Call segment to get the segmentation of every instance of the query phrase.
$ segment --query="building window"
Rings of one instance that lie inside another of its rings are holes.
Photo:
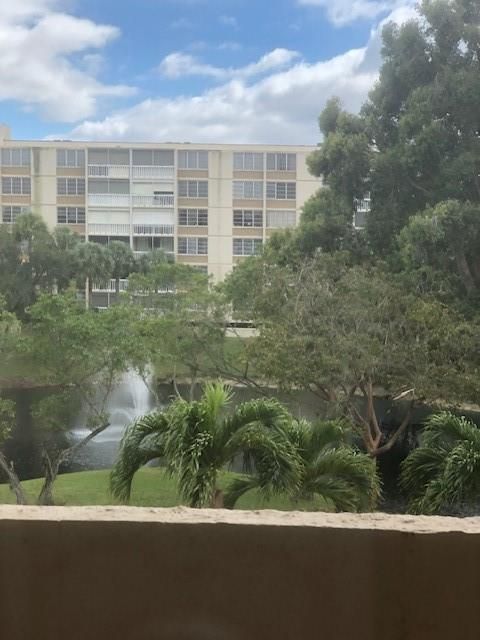
[[[123,179],[90,179],[88,185],[88,190],[89,194],[116,194],[125,195],[130,193],[130,181]]]
[[[290,200],[296,200],[296,182],[267,182],[267,199]]]
[[[208,238],[200,237],[178,237],[178,254],[183,255],[208,255]]]
[[[180,180],[178,183],[178,193],[179,197],[194,198],[208,198],[208,181]]]
[[[286,228],[295,226],[296,222],[296,212],[287,210],[269,210],[266,214],[266,228]]]
[[[179,209],[178,216],[178,222],[179,226],[208,226],[208,209]]]
[[[296,171],[296,154],[288,153],[267,153],[267,170],[272,171]]]
[[[132,164],[135,166],[149,166],[174,167],[174,150],[145,150],[139,149],[132,151]]]
[[[263,227],[263,212],[260,210],[245,210],[233,210],[233,227]]]
[[[76,196],[85,195],[85,179],[81,178],[57,178],[57,195],[69,195]]]
[[[23,166],[30,166],[30,160],[31,152],[30,148],[4,148],[1,152],[1,164],[4,166],[14,166],[18,167]]]
[[[233,155],[233,162],[234,170],[241,171],[263,171],[264,165],[264,158],[262,153],[244,152],[235,152]]]
[[[28,207],[14,206],[8,205],[10,206],[3,206],[2,211],[2,219],[3,223],[15,223],[18,216],[28,212]]]
[[[57,207],[57,224],[85,224],[85,208],[79,207]]]
[[[85,150],[63,149],[57,149],[57,167],[62,168],[83,168],[85,165]]]
[[[2,193],[12,195],[31,195],[31,182],[30,178],[18,177],[2,177]]]
[[[263,182],[259,181],[233,181],[233,199],[263,199]]]
[[[239,238],[233,238],[233,256],[248,256],[257,255],[261,253],[263,244],[263,239]]]
[[[208,151],[187,151],[178,151],[178,165],[180,169],[208,170]]]
[[[89,149],[88,154],[88,165],[111,165],[124,166],[130,164],[130,153],[129,149]]]

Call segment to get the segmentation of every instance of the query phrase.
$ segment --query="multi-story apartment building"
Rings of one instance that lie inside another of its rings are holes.
[[[304,203],[319,187],[319,181],[308,172],[306,158],[315,147],[289,146],[169,143],[120,143],[57,141],[18,141],[10,139],[8,127],[0,127],[1,175],[1,221],[10,225],[21,212],[29,210],[40,214],[50,228],[60,225],[69,227],[90,241],[106,244],[116,239],[128,243],[135,253],[144,253],[159,248],[175,256],[176,261],[197,266],[219,281],[244,257],[258,252],[266,240],[275,230],[296,225]]]

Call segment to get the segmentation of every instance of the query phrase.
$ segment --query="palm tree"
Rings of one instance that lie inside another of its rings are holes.
[[[480,496],[480,431],[475,424],[464,417],[460,417],[446,411],[430,416],[422,433],[420,446],[410,453],[402,465],[400,484],[409,497],[409,510],[414,513],[432,514],[437,513],[456,513],[462,507],[475,504]]]
[[[292,418],[280,403],[272,399],[263,399],[246,402],[228,410],[232,395],[231,390],[223,384],[212,383],[205,386],[202,398],[198,401],[189,402],[178,398],[162,413],[150,414],[133,423],[127,430],[122,441],[118,459],[111,473],[111,489],[114,496],[124,501],[128,501],[135,472],[150,459],[165,458],[168,472],[177,479],[181,496],[192,507],[223,506],[223,494],[218,485],[218,473],[239,456],[243,456],[245,468],[255,480],[255,486],[266,498],[275,493],[290,492],[296,490],[299,474],[299,460],[294,447],[287,437],[287,430]]]
[[[91,296],[94,282],[104,285],[110,279],[113,268],[113,261],[106,248],[102,245],[92,242],[80,243],[75,249],[75,256],[78,284],[85,283],[86,303],[86,307],[89,308],[91,300]]]
[[[107,250],[112,262],[112,267],[111,276],[115,281],[116,300],[118,301],[120,290],[120,279],[128,277],[132,271],[135,263],[134,259],[134,255],[129,245],[123,242],[117,241],[113,241],[108,244]]]
[[[367,511],[373,509],[380,495],[380,484],[376,469],[375,461],[369,456],[350,445],[352,430],[349,425],[341,421],[329,421],[313,423],[301,420],[291,422],[287,429],[289,440],[299,453],[302,463],[300,481],[291,496],[294,501],[311,500],[316,497],[321,499],[336,511]],[[237,478],[231,483],[225,502],[226,506],[232,506],[245,491],[254,488],[256,478]]]

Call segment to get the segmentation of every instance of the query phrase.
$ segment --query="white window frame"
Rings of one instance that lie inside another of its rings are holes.
[[[263,228],[263,211],[255,209],[256,210],[248,209],[235,209],[233,212],[233,219],[232,223],[233,227],[242,228]]]
[[[208,209],[184,208],[180,208],[178,211],[178,226],[191,226],[208,227]]]
[[[178,155],[178,165],[179,169],[188,170],[197,170],[208,171],[209,165],[209,155],[207,150],[179,150]]]
[[[29,167],[31,164],[31,149],[22,147],[9,147],[7,148],[2,148],[0,156],[2,166],[15,167]],[[14,156],[17,154],[19,154],[18,162]]]
[[[2,208],[2,222],[5,224],[14,224],[18,216],[24,214],[28,212],[28,207],[21,206],[17,205],[4,205]]]
[[[177,251],[178,255],[208,255],[208,237],[188,236],[179,236],[177,239]]]
[[[237,257],[259,255],[263,247],[263,238],[243,238],[234,237],[232,240],[232,246],[233,256]]]
[[[30,177],[16,176],[2,176],[2,193],[6,195],[18,195],[31,196],[31,181]]]
[[[296,221],[297,215],[295,210],[280,209],[278,210],[267,210],[266,215],[266,228],[274,229],[278,229],[291,228],[296,226]]]
[[[297,165],[297,157],[295,153],[277,152],[275,153],[267,153],[267,171],[296,171]]]
[[[233,199],[236,200],[263,200],[263,181],[250,181],[234,180],[232,189],[233,191]]]
[[[233,167],[234,171],[264,171],[264,154],[259,152],[233,152]]]
[[[57,195],[62,196],[85,196],[85,179],[83,178],[57,177]],[[65,185],[64,188],[61,188],[61,184]]]
[[[266,189],[266,196],[268,200],[289,200],[296,201],[296,182],[272,182],[268,181]]]
[[[61,206],[57,208],[57,224],[85,224],[85,207],[75,207]]]
[[[208,180],[178,180],[178,198],[208,198]],[[185,192],[183,189],[185,186]]]
[[[57,168],[85,168],[85,151],[81,149],[56,149],[57,159]]]

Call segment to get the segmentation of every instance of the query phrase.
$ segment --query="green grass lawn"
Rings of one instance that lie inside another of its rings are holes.
[[[55,504],[71,506],[108,505],[115,504],[115,500],[110,496],[108,489],[109,470],[102,470],[59,475],[55,487]],[[167,507],[177,506],[183,504],[177,493],[175,482],[165,474],[163,470],[158,468],[143,468],[136,474],[130,504],[134,506]],[[236,509],[274,509],[287,511],[292,510],[326,511],[330,510],[327,504],[320,500],[298,503],[294,505],[287,497],[279,496],[265,502],[254,490],[239,500]],[[24,488],[31,504],[35,504],[41,485],[42,479],[36,479],[23,482]],[[14,497],[7,485],[0,485],[0,504],[11,504],[15,502]],[[225,487],[235,474],[225,472],[221,474],[220,485]]]

